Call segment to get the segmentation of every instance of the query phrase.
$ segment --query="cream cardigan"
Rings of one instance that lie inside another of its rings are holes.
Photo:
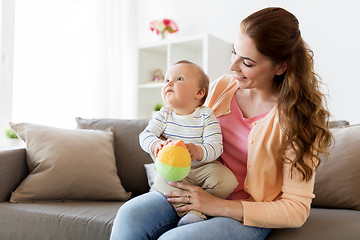
[[[309,215],[311,202],[315,195],[313,194],[314,182],[314,177],[308,182],[302,181],[300,173],[294,170],[291,178],[290,164],[284,164],[278,155],[278,150],[281,144],[282,134],[280,127],[277,108],[275,106],[265,117],[255,122],[248,136],[248,166],[247,173],[244,185],[244,189],[251,195],[250,199],[240,201],[243,205],[244,213],[243,224],[251,226],[273,228],[290,228],[299,227],[303,225]],[[236,79],[229,75],[224,75],[211,85],[209,95],[206,104],[213,109],[216,117],[230,113],[230,106],[231,100],[237,89]]]

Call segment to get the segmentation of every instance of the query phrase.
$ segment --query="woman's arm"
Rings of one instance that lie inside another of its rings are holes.
[[[254,201],[243,201],[244,215],[244,225],[260,227],[279,228],[292,228],[301,227],[305,222],[309,215],[312,200],[315,196],[313,192],[315,176],[308,182],[303,181],[301,178],[301,174],[296,170],[291,173],[291,164],[283,164],[283,178],[281,192],[275,200],[271,201],[256,202]]]

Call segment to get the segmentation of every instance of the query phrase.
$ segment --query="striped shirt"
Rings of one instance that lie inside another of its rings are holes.
[[[148,125],[145,129],[139,136],[139,141],[142,148],[146,152],[151,153],[151,147],[154,142],[158,140],[160,136],[162,136],[173,141],[182,140],[186,143],[193,143],[199,145],[203,150],[203,158],[200,162],[196,161],[193,161],[192,166],[196,166],[216,160],[223,152],[222,135],[220,126],[211,108],[203,106],[197,107],[193,113],[188,115],[177,115],[170,107],[166,106],[157,112],[155,117],[151,119]]]

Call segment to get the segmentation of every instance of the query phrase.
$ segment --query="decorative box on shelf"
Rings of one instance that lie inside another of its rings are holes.
[[[137,118],[151,118],[151,114],[153,110],[154,105],[162,101],[161,94],[162,82],[153,82],[154,78],[153,74],[155,70],[159,69],[165,75],[167,69],[176,62],[182,60],[189,60],[201,66],[212,82],[223,74],[230,72],[229,69],[231,55],[232,43],[226,41],[209,34],[199,34],[197,35],[187,36],[164,40],[158,42],[140,45],[138,49],[139,58],[138,67],[138,89]]]

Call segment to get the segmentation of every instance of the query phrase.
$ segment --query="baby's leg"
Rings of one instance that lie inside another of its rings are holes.
[[[155,190],[156,190],[163,194],[166,192],[176,191],[180,189],[168,185],[168,181],[166,180],[158,174],[157,174],[154,181],[154,186]],[[172,203],[173,207],[176,208],[183,206],[185,205],[181,203]],[[178,212],[179,217],[181,217],[187,213],[185,212]],[[184,179],[180,182],[189,183],[186,179],[185,179]]]
[[[178,216],[181,218],[178,224],[178,226],[200,221],[206,219],[206,216],[200,212],[194,211],[192,210],[188,212],[177,212]],[[175,191],[179,190],[167,184],[168,181],[163,178],[158,174],[155,176],[154,187],[155,189],[163,194],[166,192]],[[174,208],[180,207],[185,205],[184,204],[178,203],[171,203]],[[192,183],[188,181],[191,180],[187,178],[180,181],[182,182],[191,184]]]
[[[229,168],[217,161],[215,161],[210,163],[197,167],[190,172],[189,177],[194,180],[194,185],[201,186],[205,190],[213,195],[224,199],[233,192],[233,190],[237,187],[238,183],[236,178]]]

